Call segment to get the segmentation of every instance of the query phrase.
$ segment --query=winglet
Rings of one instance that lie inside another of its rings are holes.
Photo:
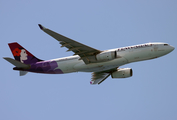
[[[44,27],[40,24],[37,25],[39,26],[41,30],[44,30],[46,28]]]

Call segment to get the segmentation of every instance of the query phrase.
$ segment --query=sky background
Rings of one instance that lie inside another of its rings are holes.
[[[1,0],[0,3],[0,54],[1,58],[0,61],[1,65],[0,70],[0,120],[109,120],[177,120],[177,52],[177,1],[175,0],[94,0],[86,1],[82,0],[8,0]],[[76,73],[57,75],[50,75],[30,73],[24,76],[20,77],[18,71],[11,70],[14,66],[3,59],[2,57],[13,57],[8,45],[11,42],[17,42],[37,57],[46,60],[74,55],[72,52],[66,52],[67,48],[61,48],[57,41],[39,29],[38,25],[39,23],[48,28],[79,42],[100,50],[103,50],[144,43],[153,42],[164,42],[176,47],[174,51],[165,56],[156,59],[128,64],[120,68],[128,67],[133,69],[133,77],[122,79],[113,79],[110,77],[99,85],[90,85],[91,73]]]

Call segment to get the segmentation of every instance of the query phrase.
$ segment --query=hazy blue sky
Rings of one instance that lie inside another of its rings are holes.
[[[120,0],[91,0],[87,1],[81,0],[0,0],[0,51],[1,74],[0,83],[0,120],[177,120],[177,52],[177,1],[175,0]],[[124,79],[113,79],[110,77],[99,85],[90,85],[91,73],[75,73],[59,75],[50,75],[29,73],[25,76],[20,77],[19,72],[11,70],[14,66],[7,62],[2,57],[12,57],[12,54],[7,44],[16,41],[36,56],[41,59],[49,60],[50,59],[69,56],[74,54],[71,52],[65,52],[67,48],[61,48],[57,41],[39,29],[38,25],[39,23],[57,32],[82,43],[97,49],[102,50],[150,42],[164,42],[168,43],[176,48],[174,51],[167,55],[157,59],[129,64],[121,67],[129,67],[133,69],[134,74],[132,77]]]

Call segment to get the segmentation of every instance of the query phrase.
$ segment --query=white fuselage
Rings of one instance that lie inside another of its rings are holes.
[[[58,65],[58,69],[60,69],[64,72],[62,73],[80,72],[96,72],[108,70],[124,65],[129,63],[134,62],[156,58],[167,54],[173,50],[175,48],[165,43],[145,43],[147,44],[143,44],[125,47],[115,49],[107,50],[108,51],[116,51],[117,57],[116,59],[110,60],[105,62],[101,62],[86,64],[84,62],[78,55],[55,59],[52,60],[56,61]]]

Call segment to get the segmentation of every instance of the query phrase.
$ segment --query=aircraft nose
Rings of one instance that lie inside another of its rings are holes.
[[[175,48],[176,47],[170,46],[170,51],[173,51]]]

